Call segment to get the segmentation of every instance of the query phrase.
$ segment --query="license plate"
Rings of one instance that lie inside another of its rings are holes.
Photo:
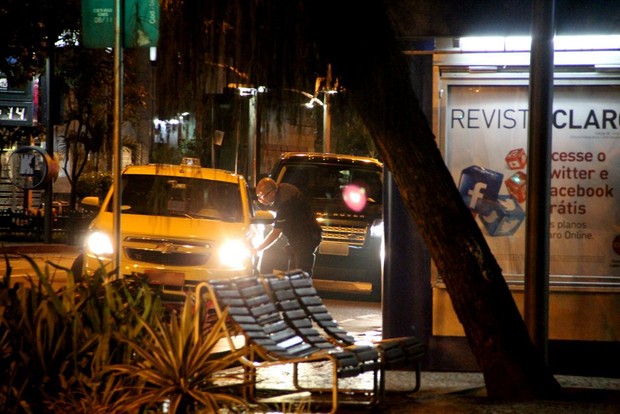
[[[328,242],[322,241],[319,246],[319,253],[322,254],[329,255],[348,256],[349,252],[349,246],[345,243]]]
[[[149,283],[156,285],[162,285],[183,286],[185,282],[184,277],[184,273],[180,272],[174,272],[158,270],[145,270],[145,274]]]

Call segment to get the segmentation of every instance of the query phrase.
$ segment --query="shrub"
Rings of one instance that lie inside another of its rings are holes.
[[[5,256],[7,272],[0,283],[0,377],[0,412],[7,413],[123,413],[142,412],[167,400],[178,413],[220,406],[245,406],[245,401],[233,395],[234,389],[217,386],[212,378],[216,373],[235,363],[237,355],[231,354],[221,358],[209,358],[220,331],[215,329],[208,333],[203,331],[202,312],[193,312],[190,303],[201,303],[190,298],[180,314],[176,314],[163,305],[160,297],[142,278],[132,277],[116,280],[102,270],[92,277],[82,277],[77,282],[70,271],[48,262],[43,272],[33,260],[24,255],[19,255],[32,264],[36,277],[11,287],[9,258]],[[56,292],[49,281],[49,266],[67,271],[67,284]],[[222,321],[216,324],[216,328],[222,328]]]
[[[96,172],[86,172],[80,175],[77,186],[76,192],[78,199],[88,196],[98,196],[101,200],[105,197],[112,183],[112,176],[110,172]]]

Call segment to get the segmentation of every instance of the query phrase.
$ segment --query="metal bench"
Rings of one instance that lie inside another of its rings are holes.
[[[256,383],[258,369],[278,365],[293,365],[293,391],[311,395],[313,402],[326,402],[317,397],[330,394],[331,413],[335,413],[342,396],[356,396],[349,400],[358,404],[375,405],[380,401],[382,388],[379,380],[383,366],[379,350],[372,345],[338,344],[324,338],[318,331],[311,328],[312,320],[306,317],[294,319],[295,311],[303,312],[302,308],[283,310],[287,307],[286,301],[274,301],[274,296],[268,290],[262,278],[254,277],[244,277],[227,280],[215,280],[199,286],[198,290],[206,286],[218,317],[223,317],[226,311],[234,328],[225,333],[232,351],[238,349],[233,337],[238,333],[244,335],[247,351],[240,361],[244,368],[245,376],[248,385],[247,398],[258,402],[265,401],[258,397]],[[314,380],[302,385],[299,373],[300,364],[317,363],[326,362],[331,365],[331,387],[318,386]],[[358,376],[366,373],[372,376],[372,389],[360,389],[343,386],[340,380]]]
[[[269,275],[264,277],[274,295],[276,302],[285,316],[293,326],[303,326],[303,329],[309,329],[308,320],[312,321],[314,325],[324,333],[319,336],[327,339],[337,346],[350,346],[357,343],[356,339],[342,327],[338,323],[331,315],[307,274],[300,270],[296,270],[280,275]],[[413,393],[419,390],[421,379],[421,362],[426,352],[426,346],[417,338],[413,336],[392,338],[371,342],[381,354],[380,396],[385,393],[385,371],[411,369],[415,370],[415,384],[413,388],[403,391],[407,393]]]

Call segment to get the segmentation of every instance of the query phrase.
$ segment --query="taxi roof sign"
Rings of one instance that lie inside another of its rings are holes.
[[[183,165],[190,166],[199,166],[201,165],[200,160],[199,158],[191,157],[183,157],[182,160],[181,164]]]

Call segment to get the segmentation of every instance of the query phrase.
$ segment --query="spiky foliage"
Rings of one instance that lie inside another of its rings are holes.
[[[222,406],[233,410],[250,408],[243,399],[233,394],[247,385],[243,380],[241,372],[232,370],[227,375],[225,371],[235,364],[244,351],[218,353],[218,342],[223,338],[222,334],[226,321],[226,315],[211,326],[208,333],[203,334],[201,316],[205,312],[196,312],[190,301],[186,301],[179,317],[173,317],[166,321],[158,318],[153,325],[140,318],[142,327],[147,333],[144,337],[137,339],[122,333],[115,335],[119,340],[128,344],[135,354],[135,358],[131,364],[117,364],[107,368],[118,375],[135,381],[136,391],[126,408],[133,411],[156,404],[169,404],[168,412],[173,413],[198,412],[217,412]]]
[[[101,275],[76,282],[69,271],[66,285],[56,292],[50,281],[50,265],[41,270],[31,258],[22,255],[31,265],[36,275],[25,282],[10,287],[10,272],[5,276],[0,292],[0,347],[2,351],[0,365],[1,374],[4,380],[0,388],[0,407],[2,412],[46,412],[48,402],[74,389],[97,388],[97,393],[105,395],[106,379],[102,374],[104,367],[111,363],[128,361],[131,355],[125,347],[113,338],[113,333],[120,331],[130,335],[141,336],[141,325],[136,322],[136,316],[149,321],[163,309],[142,280],[137,279],[109,282]]]
[[[121,413],[144,412],[145,407],[156,401],[170,400],[172,407],[185,407],[174,412],[186,412],[194,407],[206,407],[213,412],[218,406],[245,407],[243,399],[233,396],[231,381],[242,384],[237,377],[219,376],[214,380],[217,373],[235,363],[238,353],[212,357],[225,321],[217,322],[212,333],[205,334],[199,313],[204,312],[204,306],[194,314],[190,299],[180,315],[174,314],[162,304],[160,297],[141,277],[116,280],[102,270],[92,277],[74,278],[70,270],[48,263],[42,271],[30,257],[19,255],[34,268],[34,276],[23,283],[11,285],[11,266],[6,255],[7,271],[0,286],[0,413],[48,413],[66,412],[89,413]],[[51,281],[50,268],[67,272],[67,284],[56,291]]]

